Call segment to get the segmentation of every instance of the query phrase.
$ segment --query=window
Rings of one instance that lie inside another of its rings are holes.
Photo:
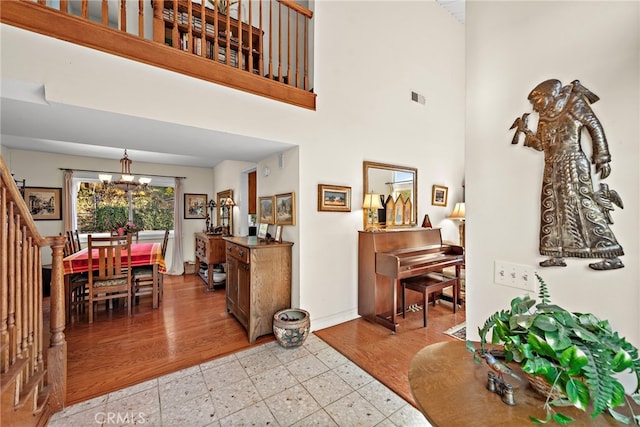
[[[77,190],[74,204],[76,227],[81,233],[88,233],[109,232],[131,220],[139,230],[162,230],[174,228],[174,212],[175,196],[173,184],[169,185],[169,179],[156,179],[144,189],[126,192],[111,185],[105,185],[95,177],[74,177],[75,186]]]

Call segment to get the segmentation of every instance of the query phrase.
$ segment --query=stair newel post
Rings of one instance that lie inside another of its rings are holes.
[[[50,310],[50,331],[51,337],[48,352],[47,365],[49,384],[51,388],[50,405],[53,412],[63,409],[66,394],[67,382],[67,345],[64,332],[66,319],[63,260],[64,236],[54,236],[48,237],[52,250],[52,264]]]

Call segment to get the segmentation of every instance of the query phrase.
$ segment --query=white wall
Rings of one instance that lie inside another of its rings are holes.
[[[367,160],[418,168],[418,219],[428,212],[434,226],[442,226],[444,239],[457,241],[457,225],[445,218],[462,197],[464,122],[464,27],[434,1],[317,1],[314,13],[314,90],[317,94],[317,111],[310,111],[195,79],[2,25],[2,77],[44,84],[48,101],[81,106],[283,142],[299,146],[298,177],[287,175],[287,185],[275,189],[264,187],[268,194],[295,189],[298,211],[296,228],[285,227],[284,239],[296,242],[293,248],[299,275],[293,290],[294,304],[310,311],[314,330],[357,316],[357,232],[362,226],[362,161]],[[352,186],[352,213],[317,212],[317,183]],[[447,185],[450,191],[448,207],[435,207],[430,204],[432,184]],[[426,96],[425,107],[409,100],[412,89]],[[213,182],[209,177],[202,184]]]
[[[553,301],[572,311],[593,313],[611,321],[612,326],[636,345],[640,345],[639,208],[639,149],[640,2],[467,2],[467,136],[466,140],[467,178],[467,296],[467,329],[477,338],[477,328],[494,311],[508,307],[509,300],[524,292],[493,284],[493,260],[502,260],[535,266],[544,258],[539,254],[540,194],[544,154],[528,148],[510,145],[513,132],[508,129],[516,117],[532,110],[526,96],[538,83],[554,77],[567,84],[576,79],[601,98],[592,108],[603,124],[612,157],[612,173],[605,181],[623,197],[624,209],[614,210],[612,229],[624,249],[625,268],[612,271],[595,271],[588,268],[589,259],[567,258],[567,267],[537,268],[549,286]],[[585,134],[583,144],[590,147],[590,138]]]

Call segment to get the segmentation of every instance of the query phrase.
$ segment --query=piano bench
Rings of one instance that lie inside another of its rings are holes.
[[[453,287],[453,313],[456,313],[458,301],[459,285],[459,277],[448,277],[439,273],[429,273],[401,280],[402,290],[402,314],[404,319],[406,315],[405,293],[407,289],[422,293],[424,301],[423,316],[423,323],[425,328],[427,325],[427,311],[429,295],[436,292],[439,292],[448,287]]]

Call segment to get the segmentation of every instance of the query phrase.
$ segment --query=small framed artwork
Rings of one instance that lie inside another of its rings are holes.
[[[274,240],[277,242],[282,242],[282,236],[283,226],[281,225],[276,225],[274,237]]]
[[[24,187],[24,199],[34,220],[62,220],[62,201],[61,197],[62,193],[62,188],[42,187]]]
[[[274,196],[265,196],[263,197],[259,197],[259,217],[258,219],[260,223],[271,224],[275,224],[274,209]]]
[[[422,224],[422,227],[425,228],[432,228],[432,225],[428,214],[425,214]]]
[[[351,187],[341,186],[335,186],[323,184],[318,184],[318,211],[341,212],[351,212]]]
[[[268,223],[259,223],[257,234],[258,239],[266,239],[267,234],[269,225]]]
[[[206,219],[207,215],[207,208],[208,198],[207,194],[196,194],[184,193],[184,219]]]
[[[385,204],[386,214],[386,227],[390,227],[394,225],[395,206],[395,202],[393,199],[391,195],[389,195],[387,199]]]
[[[432,205],[437,206],[447,206],[448,191],[448,187],[444,186],[437,185],[433,185],[432,190]]]
[[[275,224],[286,225],[295,225],[295,193],[283,193],[275,196]]]

